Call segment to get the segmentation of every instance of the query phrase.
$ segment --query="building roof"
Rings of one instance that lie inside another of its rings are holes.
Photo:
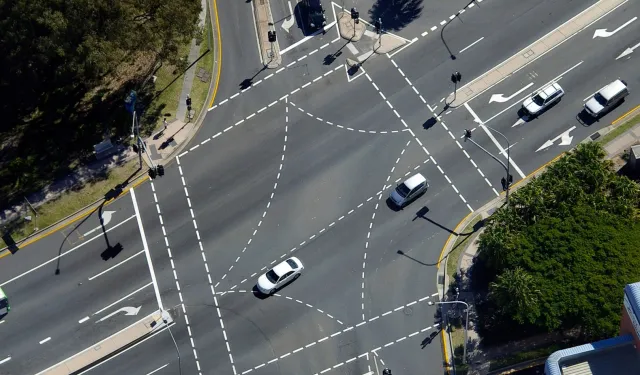
[[[628,334],[592,343],[557,351],[550,355],[545,364],[545,375],[608,375],[612,374],[621,375],[640,375],[640,356],[636,351],[633,344],[634,340],[632,335]]]

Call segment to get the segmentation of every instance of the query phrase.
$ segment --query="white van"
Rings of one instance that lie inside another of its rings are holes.
[[[623,100],[629,93],[626,82],[620,79],[619,78],[601,89],[591,98],[584,104],[585,111],[594,117],[599,117],[607,112]]]

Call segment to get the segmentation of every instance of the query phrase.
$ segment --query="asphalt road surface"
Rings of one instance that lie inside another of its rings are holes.
[[[501,193],[504,170],[484,149],[505,163],[507,143],[494,129],[509,138],[512,172],[515,182],[634,107],[640,99],[633,88],[640,84],[635,53],[616,59],[625,49],[638,45],[639,23],[640,6],[633,2],[625,3],[566,42],[462,106],[445,109],[444,98],[454,90],[450,74],[459,70],[465,84],[494,67],[590,6],[595,0],[510,2],[505,0],[393,2],[395,8],[364,0],[357,5],[364,20],[371,21],[378,13],[390,32],[411,42],[387,55],[371,56],[357,73],[349,75],[343,61],[364,52],[365,41],[350,48],[333,27],[308,39],[292,18],[293,0],[271,2],[284,60],[279,69],[261,69],[250,2],[219,2],[223,45],[222,76],[215,101],[193,143],[166,169],[166,175],[134,189],[149,252],[147,258],[131,195],[124,196],[102,210],[114,212],[103,230],[97,214],[0,261],[0,284],[11,297],[13,309],[1,322],[0,330],[12,343],[0,349],[1,373],[35,373],[95,343],[162,306],[178,310],[176,324],[87,372],[92,373],[183,374],[377,374],[386,366],[398,374],[443,373],[442,350],[437,309],[428,303],[436,300],[436,272],[442,246],[461,219]],[[585,99],[618,76],[628,82],[631,93],[622,104],[597,122],[580,114]],[[264,271],[292,255],[304,262],[305,273],[269,298],[254,291],[256,280]],[[553,79],[567,91],[561,102],[532,121],[519,120],[518,110],[525,97]],[[418,171],[429,179],[429,191],[401,211],[387,202],[388,193],[400,182]],[[328,24],[340,10],[354,5],[324,1]],[[118,309],[141,307],[136,316],[126,315],[126,309],[97,323]],[[607,37],[593,37],[596,29],[618,30]],[[464,129],[471,129],[474,143],[461,139]]]

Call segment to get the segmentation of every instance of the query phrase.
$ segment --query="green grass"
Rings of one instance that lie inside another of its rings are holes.
[[[492,360],[490,364],[490,371],[500,369],[506,367],[515,365],[522,362],[548,357],[552,353],[565,347],[564,345],[554,343],[549,345],[513,354],[513,355],[502,358],[496,360]]]
[[[196,118],[202,109],[208,107],[208,103],[206,103],[211,80],[215,78],[215,72],[212,71],[213,67],[214,50],[209,45],[209,40],[213,39],[210,20],[207,16],[206,25],[204,32],[203,39],[200,45],[200,52],[199,56],[202,56],[195,66],[195,71],[196,75],[201,68],[210,73],[210,77],[206,82],[202,82],[197,76],[194,76],[194,80],[190,95],[192,99],[192,108]],[[206,36],[210,34],[210,38]]]
[[[604,135],[598,142],[599,142],[605,145],[624,133],[634,126],[640,123],[640,115],[638,115],[616,127],[610,132]]]
[[[474,235],[463,235],[465,234],[472,233],[474,227],[481,219],[481,215],[476,215],[470,222],[462,231],[462,235],[458,236],[451,251],[448,254],[446,260],[446,269],[447,275],[450,281],[453,281],[453,276],[457,271],[458,262],[461,255],[468,245],[470,239]]]
[[[50,225],[55,223],[61,219],[72,214],[103,197],[109,191],[117,185],[126,181],[138,171],[139,161],[135,158],[116,168],[111,169],[104,178],[85,184],[80,189],[72,190],[63,194],[58,198],[42,205],[36,209],[38,213],[37,224],[39,229],[43,229]],[[34,222],[20,222],[12,232],[12,239],[19,244],[21,240],[34,232]],[[0,248],[7,246],[2,239],[0,239]]]
[[[156,93],[160,94],[152,100],[145,111],[147,113],[160,113],[161,115],[154,118],[155,124],[141,124],[144,128],[156,130],[163,127],[163,115],[168,117],[168,123],[175,117],[179,102],[184,80],[184,71],[171,65],[162,65],[155,74],[157,78],[154,85]],[[181,46],[178,52],[178,56],[186,58],[188,57],[191,41]]]

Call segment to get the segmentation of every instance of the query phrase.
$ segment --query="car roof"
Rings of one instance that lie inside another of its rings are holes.
[[[547,86],[541,89],[538,93],[538,94],[541,98],[545,99],[557,92],[561,90],[560,86],[556,83],[552,83]]]
[[[425,177],[419,173],[417,173],[405,181],[404,184],[408,187],[406,188],[412,189],[414,188],[421,183],[426,181]]]
[[[283,275],[288,272],[293,270],[291,266],[285,260],[274,267],[273,270],[279,277]]]
[[[624,82],[623,82],[619,79],[617,79],[600,90],[599,93],[607,100],[611,99],[614,96],[627,87]]]

